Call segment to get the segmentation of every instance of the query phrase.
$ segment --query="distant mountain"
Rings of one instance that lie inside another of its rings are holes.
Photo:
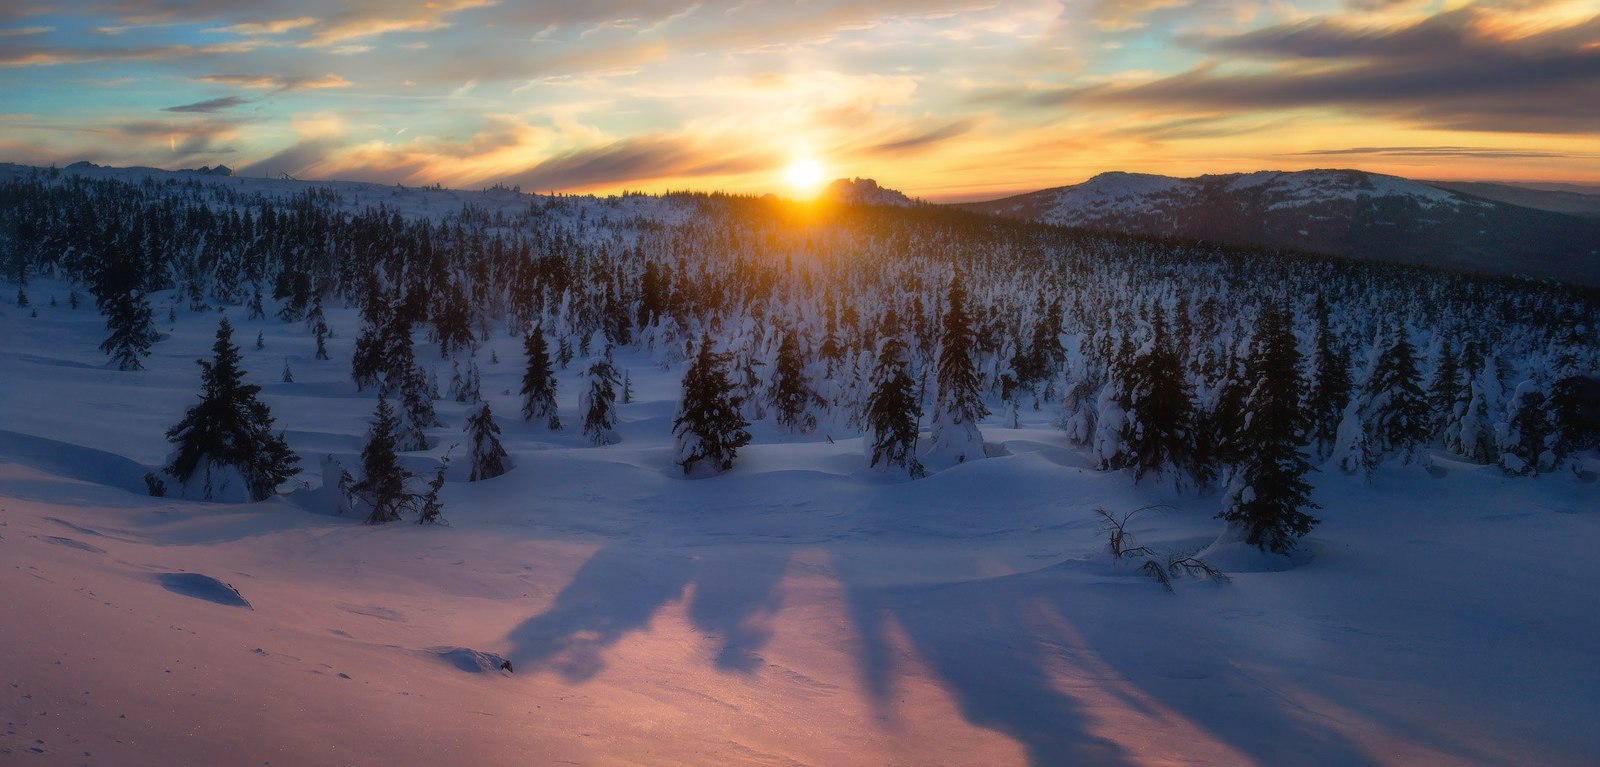
[[[1569,188],[1555,188],[1561,185],[1538,186],[1476,182],[1426,181],[1422,183],[1442,189],[1459,192],[1491,200],[1534,209],[1592,217],[1600,217],[1600,194],[1592,191],[1580,191],[1588,188],[1574,185]]]
[[[958,205],[965,209],[1056,224],[1145,235],[1182,237],[1232,244],[1312,251],[1351,257],[1497,274],[1553,279],[1600,287],[1600,219],[1509,203],[1512,191],[1523,193],[1525,203],[1541,192],[1509,187],[1492,196],[1358,170],[1315,170],[1295,172],[1269,171],[1184,178],[1115,172],[1102,174],[1082,183],[985,202]]]
[[[859,178],[851,179],[838,179],[828,185],[820,195],[822,199],[860,204],[906,207],[921,204],[899,191],[880,186],[875,180]]]

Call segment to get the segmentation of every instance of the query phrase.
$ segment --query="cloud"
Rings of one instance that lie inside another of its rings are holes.
[[[925,151],[933,146],[970,132],[978,124],[974,118],[952,122],[919,133],[869,147],[864,151],[869,154],[886,155],[899,155]]]
[[[246,74],[214,74],[195,77],[196,81],[256,89],[269,89],[280,92],[350,87],[352,82],[338,75],[329,74],[318,77],[289,76]]]
[[[246,36],[275,35],[281,35],[294,30],[310,26],[316,23],[316,19],[311,17],[300,17],[288,19],[281,19],[265,22],[245,22],[229,25],[208,31]]]
[[[230,96],[206,100],[189,104],[165,108],[161,111],[181,113],[212,113],[231,109],[249,103],[249,100],[234,96]]]
[[[1212,62],[1175,75],[1140,84],[1091,86],[1027,94],[1024,98],[1036,104],[1208,110],[1221,112],[1260,111],[1330,107],[1448,130],[1572,134],[1592,133],[1600,118],[1600,47],[1587,42],[1600,32],[1600,17],[1516,38],[1484,34],[1477,12],[1469,8],[1392,29],[1359,29],[1324,20],[1272,27],[1238,35],[1191,39],[1190,44],[1209,52],[1266,60],[1277,65],[1266,71],[1234,73]]]
[[[261,160],[246,164],[237,169],[237,174],[243,176],[267,176],[276,177],[283,174],[298,176],[325,162],[339,150],[340,146],[339,142],[331,138],[314,138],[304,140]]]
[[[1568,158],[1580,156],[1572,153],[1516,149],[1457,146],[1408,146],[1404,147],[1361,147],[1313,150],[1291,153],[1291,156],[1324,156],[1357,155],[1381,157],[1516,159],[1521,158]]]
[[[624,140],[574,151],[552,157],[506,179],[504,183],[517,184],[528,190],[580,190],[599,186],[659,179],[734,174],[775,167],[777,158],[763,155],[730,153],[724,150],[708,151],[700,149],[681,139],[665,137],[645,137]]]

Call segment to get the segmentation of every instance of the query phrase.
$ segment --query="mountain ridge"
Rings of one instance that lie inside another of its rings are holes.
[[[1142,173],[1106,172],[1084,182],[982,202],[954,204],[950,207],[1052,224],[1142,235],[1188,238],[1237,245],[1303,250],[1347,257],[1600,286],[1600,218],[1507,202],[1513,192],[1445,185],[1350,169],[1324,169],[1304,171],[1263,171],[1182,178]],[[1535,196],[1535,191],[1521,190],[1524,197]]]

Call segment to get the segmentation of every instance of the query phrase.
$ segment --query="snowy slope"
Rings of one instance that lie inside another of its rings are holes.
[[[192,183],[223,189],[252,198],[283,199],[315,190],[331,192],[342,209],[354,212],[382,206],[408,219],[435,218],[460,211],[468,206],[491,215],[518,216],[535,206],[551,204],[552,196],[525,193],[500,186],[478,191],[377,184],[366,182],[309,180],[218,175],[198,170],[171,171],[144,167],[117,167],[75,162],[58,172],[93,179],[110,179],[133,183]],[[679,224],[692,212],[692,206],[680,200],[639,195],[601,198],[590,195],[561,195],[557,197],[573,215],[633,217]],[[9,163],[0,163],[0,181],[33,173],[51,171]]]
[[[866,469],[859,439],[787,439],[762,429],[730,474],[690,481],[671,465],[669,427],[680,375],[623,352],[639,398],[622,408],[622,443],[601,449],[515,421],[520,340],[496,336],[480,354],[484,385],[518,467],[503,477],[469,485],[458,465],[444,491],[449,528],[367,527],[328,513],[315,466],[325,453],[352,462],[373,403],[347,380],[354,311],[331,309],[333,362],[316,362],[303,327],[234,316],[247,368],[308,468],[289,495],[258,504],[226,506],[147,497],[136,478],[168,451],[161,434],[193,399],[216,316],[181,312],[142,373],[108,371],[95,348],[102,322],[91,308],[67,309],[62,285],[39,279],[30,288],[38,313],[0,308],[0,741],[0,764],[170,765],[174,764],[1129,765],[1589,764],[1600,749],[1593,684],[1600,617],[1592,608],[1597,486],[1563,474],[1523,480],[1440,457],[1441,479],[1413,467],[1389,467],[1368,483],[1332,472],[1315,476],[1323,523],[1307,541],[1314,559],[1284,572],[1246,567],[1225,587],[1183,579],[1173,595],[1105,557],[1092,509],[1171,505],[1135,518],[1133,533],[1157,548],[1197,550],[1217,536],[1216,499],[1133,485],[1125,474],[1094,472],[1041,412],[1025,412],[1020,430],[983,425],[998,457],[949,468],[914,483]],[[416,469],[430,466],[458,436],[464,406],[440,402],[439,449],[406,457]],[[575,421],[577,364],[560,375],[562,417]],[[296,383],[277,382],[286,358]]]
[[[1325,253],[1367,259],[1600,285],[1600,220],[1526,207],[1398,177],[1353,170],[1311,170],[1294,172],[1264,171],[1246,174],[1209,175],[1185,179],[1146,174],[1104,173],[1080,184],[962,206],[967,209],[1060,225]]]

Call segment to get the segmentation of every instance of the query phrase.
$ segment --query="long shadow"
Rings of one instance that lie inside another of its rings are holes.
[[[889,632],[894,625],[903,630],[917,656],[937,674],[969,723],[1008,735],[1023,745],[1032,765],[1120,765],[1133,763],[1121,745],[1090,733],[1091,719],[1078,702],[1053,688],[1047,669],[1048,647],[1024,629],[1030,622],[1021,611],[1036,608],[1001,595],[963,587],[877,587],[851,582],[850,568],[835,557],[835,567],[845,582],[848,612],[861,639],[860,670],[880,715],[891,718],[895,672]]]
[[[693,599],[689,606],[689,619],[698,628],[721,638],[721,646],[715,658],[715,666],[724,670],[752,673],[764,663],[758,652],[772,636],[767,622],[781,609],[782,599],[777,587],[787,569],[788,557],[786,548],[762,545],[739,557],[722,556],[702,561]]]
[[[1375,762],[1340,732],[1308,722],[1307,711],[1243,669],[1248,659],[1229,656],[1228,648],[1184,632],[1181,626],[1153,633],[1138,601],[1123,605],[1116,591],[1072,589],[1070,583],[1036,574],[970,580],[946,585],[882,587],[856,582],[847,559],[835,556],[835,566],[847,590],[848,612],[861,638],[860,672],[882,715],[892,716],[896,670],[888,632],[898,625],[918,657],[933,671],[970,723],[1005,734],[1025,747],[1030,765],[1125,765],[1137,760],[1123,745],[1092,733],[1097,720],[1080,701],[1058,689],[1052,678],[1065,669],[1082,669],[1088,683],[1111,672],[1117,679],[1094,695],[1144,715],[1176,714],[1261,764],[1362,765]],[[1052,624],[1072,627],[1072,637],[1056,636]]]
[[[757,652],[771,636],[762,619],[775,613],[781,604],[775,592],[788,558],[757,550],[736,555],[707,552],[708,560],[677,549],[661,550],[611,545],[595,552],[557,597],[549,611],[530,618],[511,631],[509,657],[518,668],[552,668],[571,683],[589,681],[605,667],[603,652],[631,631],[642,630],[663,606],[680,599],[692,585],[695,593],[688,609],[694,627],[716,634],[723,642],[714,662],[720,669],[753,672],[762,662]]]

